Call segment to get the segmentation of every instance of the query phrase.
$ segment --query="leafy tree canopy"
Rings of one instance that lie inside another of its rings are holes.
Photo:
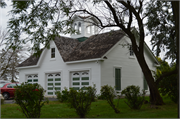
[[[172,63],[176,58],[177,48],[176,43],[175,26],[175,22],[173,19],[172,5],[171,2],[154,0],[150,2],[146,10],[147,10],[147,14],[148,18],[147,23],[147,28],[152,36],[151,42],[153,46],[153,49],[158,57],[161,51],[162,50],[168,49],[165,55],[166,56],[165,59],[172,59]]]

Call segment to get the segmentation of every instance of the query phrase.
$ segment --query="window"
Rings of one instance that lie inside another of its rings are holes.
[[[51,58],[55,58],[55,48],[51,48]]]
[[[130,56],[134,56],[134,54],[133,49],[131,44],[129,48]]]
[[[76,23],[74,24],[75,34],[77,34],[77,32],[78,28],[76,27],[78,27]]]
[[[78,26],[78,32],[80,35],[81,31],[81,23],[79,21]]]
[[[90,86],[89,71],[81,71],[83,72],[79,71],[81,72],[72,72],[71,75],[72,79],[71,77],[71,87],[76,90],[83,89],[84,90],[87,88],[84,88]]]
[[[121,68],[115,68],[115,86],[116,90],[121,90]]]
[[[90,34],[91,32],[91,27],[89,26],[87,26],[87,33]]]
[[[92,34],[95,34],[95,26],[93,24],[92,29]]]
[[[14,88],[16,86],[20,86],[22,84],[16,84],[18,85],[14,84],[11,84],[7,85],[7,88]]]
[[[27,82],[31,84],[38,83],[38,75],[36,74],[34,75],[28,75],[27,78]]]
[[[143,88],[144,90],[148,90],[148,85],[144,75],[143,76]]]
[[[55,95],[55,91],[60,91],[61,89],[61,73],[50,73],[52,74],[47,74],[47,95],[55,96],[53,95]]]

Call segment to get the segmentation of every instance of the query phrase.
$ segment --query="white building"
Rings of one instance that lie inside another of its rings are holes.
[[[19,78],[20,82],[39,83],[46,91],[45,96],[51,96],[55,95],[55,91],[54,87],[58,90],[63,90],[65,86],[66,88],[72,87],[75,89],[79,89],[85,86],[93,86],[94,83],[97,89],[97,93],[100,93],[101,86],[108,84],[114,87],[115,85],[118,92],[130,85],[138,85],[141,89],[145,89],[149,92],[148,86],[144,79],[144,76],[135,56],[134,55],[131,47],[123,47],[122,43],[123,44],[131,44],[130,40],[122,31],[118,30],[100,34],[92,35],[96,33],[97,29],[91,22],[96,22],[96,20],[90,17],[80,17],[76,16],[74,26],[79,32],[71,36],[73,38],[63,37],[56,37],[55,40],[50,42],[50,49],[45,48],[39,57],[31,56],[26,60],[18,66],[19,72]],[[158,62],[151,51],[145,43],[145,48],[144,52],[146,60],[150,69],[155,71],[156,67],[159,63]],[[86,20],[90,20],[90,22],[86,22]]]

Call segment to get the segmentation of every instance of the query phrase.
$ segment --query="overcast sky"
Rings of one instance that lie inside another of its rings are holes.
[[[0,26],[2,29],[6,29],[7,25],[7,22],[10,17],[11,19],[11,16],[8,16],[8,11],[10,11],[12,7],[10,6],[11,2],[11,0],[5,0],[8,5],[7,4],[6,8],[0,8]],[[151,50],[152,48],[150,41],[151,37],[151,36],[147,36],[145,39],[145,41],[150,48]],[[160,55],[161,58],[164,58],[165,53],[163,51]],[[168,61],[169,63],[171,62],[169,61]]]

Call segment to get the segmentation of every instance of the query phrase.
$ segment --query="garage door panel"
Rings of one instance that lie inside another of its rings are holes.
[[[52,96],[50,95],[54,96],[56,91],[60,91],[61,89],[61,73],[50,73],[52,74],[47,74],[47,95],[49,95]]]

